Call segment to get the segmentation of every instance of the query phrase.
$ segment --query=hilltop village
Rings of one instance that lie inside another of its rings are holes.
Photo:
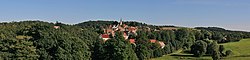
[[[206,56],[210,56],[215,59],[219,59],[219,57],[231,56],[227,53],[224,52],[229,50],[219,50],[219,48],[223,48],[223,46],[216,43],[237,42],[245,38],[250,38],[250,32],[226,30],[222,28],[212,27],[203,27],[191,28],[167,26],[163,26],[149,25],[144,23],[129,21],[124,21],[120,20],[119,22],[115,21],[89,21],[80,23],[73,25],[69,25],[58,22],[54,23],[39,21],[30,21],[12,22],[0,23],[0,60],[58,60],[95,60],[148,60],[152,58],[162,57],[163,55],[170,54],[177,51],[181,50],[184,52],[190,52],[188,55],[196,57]]]
[[[123,36],[125,40],[127,40],[132,44],[136,45],[135,40],[137,40],[133,37],[130,36],[137,36],[137,32],[138,28],[137,26],[129,26],[125,24],[124,25],[122,20],[120,20],[120,22],[116,24],[107,26],[108,27],[104,27],[103,30],[104,34],[101,34],[100,37],[101,38],[105,41],[104,42],[110,39],[110,37],[114,37],[115,36],[115,32],[123,32]],[[161,41],[159,41],[155,39],[151,39],[149,40],[151,43],[155,43],[160,44],[161,48],[164,48],[165,47],[165,43]]]

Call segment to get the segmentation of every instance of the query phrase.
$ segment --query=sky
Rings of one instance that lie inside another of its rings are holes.
[[[188,27],[196,27],[203,26],[208,27],[206,26],[222,27],[228,29],[234,30],[249,31],[250,33],[250,0],[0,0],[0,22],[22,21],[27,20],[38,20],[50,22],[55,22],[57,21],[69,24],[75,24],[86,21],[93,20],[118,20],[121,18],[126,21],[137,21],[149,24],[160,25],[172,25]]]

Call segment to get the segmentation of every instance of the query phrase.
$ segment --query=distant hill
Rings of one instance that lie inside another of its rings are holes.
[[[225,32],[237,32],[246,33],[250,33],[250,32],[243,31],[239,31],[227,30],[223,28],[217,27],[195,27],[195,29],[204,30],[212,31]]]
[[[74,25],[84,27],[90,27],[99,28],[103,26],[114,25],[112,24],[117,24],[120,22],[118,21],[109,21],[99,20],[97,21],[88,21],[76,24]],[[123,23],[129,26],[151,26],[144,23],[137,22],[133,21],[127,21],[123,22]]]
[[[100,28],[111,25],[117,24],[120,22],[118,21],[110,21],[99,20],[95,21],[88,21],[76,24],[74,25],[79,26],[83,28]],[[152,29],[165,30],[169,30],[170,28],[170,30],[179,28],[179,27],[171,25],[161,25],[163,26],[152,25],[144,23],[133,21],[123,21],[123,23],[129,26],[135,26],[139,28],[141,28],[148,27]]]

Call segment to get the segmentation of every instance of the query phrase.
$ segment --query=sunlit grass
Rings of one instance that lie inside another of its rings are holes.
[[[226,50],[232,50],[233,52],[233,56],[226,58],[224,59],[229,60],[236,60],[234,59],[241,60],[246,60],[250,59],[250,39],[244,39],[239,42],[234,42],[222,44],[223,45],[225,46]]]
[[[225,45],[223,46],[227,49],[224,50],[231,50],[233,51],[233,55],[228,57],[225,57],[221,60],[249,60],[250,58],[250,39],[244,39],[238,42],[233,42],[221,44],[219,45]],[[165,55],[162,57],[150,59],[153,60],[212,60],[211,56],[207,56],[199,57],[200,58],[196,57],[192,57],[192,54],[179,53],[182,51],[180,50],[176,52],[168,55]]]

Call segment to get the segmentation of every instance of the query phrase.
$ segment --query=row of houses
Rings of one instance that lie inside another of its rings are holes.
[[[129,36],[134,35],[136,36],[138,34],[136,33],[138,29],[137,27],[129,26],[125,25],[127,24],[123,24],[122,19],[118,24],[112,25],[107,26],[109,27],[103,28],[103,30],[104,34],[101,34],[100,37],[101,38],[105,41],[104,42],[110,39],[111,35],[113,38],[115,36],[115,32],[123,32],[123,36],[125,40],[127,40],[132,44],[136,45],[136,39],[134,38],[129,38]],[[163,48],[165,47],[165,46],[164,42],[155,40],[156,39],[150,39],[149,41],[152,43],[156,43],[160,45],[162,49]],[[60,26],[56,24],[57,25],[53,26],[53,28],[58,29],[60,28]]]
[[[127,40],[132,44],[136,45],[136,39],[132,38],[130,38],[128,37],[134,35],[135,36],[138,34],[136,33],[138,29],[139,28],[131,26],[127,26],[125,23],[124,25],[121,19],[120,22],[118,24],[110,25],[107,27],[103,28],[103,30],[104,34],[101,34],[100,37],[101,38],[105,41],[104,42],[110,39],[110,37],[114,37],[115,36],[115,32],[123,32],[123,36],[125,40]],[[162,49],[163,48],[165,47],[165,46],[164,42],[153,39],[148,40],[152,43],[156,43],[160,45]]]

